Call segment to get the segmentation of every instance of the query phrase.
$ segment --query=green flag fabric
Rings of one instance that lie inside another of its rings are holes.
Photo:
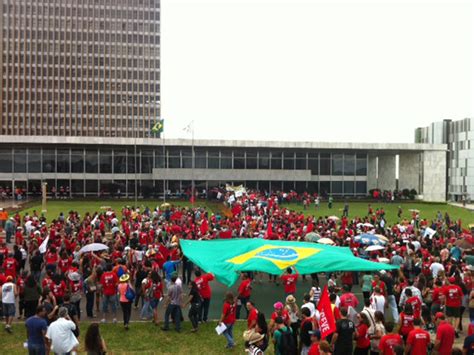
[[[299,274],[309,274],[319,272],[352,271],[371,271],[397,269],[398,267],[387,264],[368,261],[354,256],[349,248],[324,245],[315,243],[267,240],[256,238],[252,239],[226,239],[207,241],[179,240],[185,256],[206,272],[213,273],[218,281],[230,287],[238,280],[239,272],[248,271],[258,271],[281,276],[288,266],[295,266]]]
[[[160,119],[154,125],[151,130],[152,133],[157,134],[163,132],[164,126],[164,120]]]

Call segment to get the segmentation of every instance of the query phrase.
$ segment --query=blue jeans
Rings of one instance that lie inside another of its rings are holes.
[[[227,347],[231,347],[235,346],[235,343],[233,337],[233,328],[234,324],[226,324],[226,328],[227,327],[223,334],[225,337],[227,341]]]
[[[46,353],[46,349],[44,344],[28,344],[28,354],[31,355],[45,355]]]
[[[169,304],[166,309],[165,314],[164,324],[164,328],[167,329],[169,328],[169,317],[172,316],[174,320],[175,324],[175,329],[178,331],[182,330],[181,329],[181,309],[179,305],[177,305]]]
[[[388,301],[389,308],[390,310],[392,315],[393,321],[395,324],[398,323],[399,319],[398,307],[397,306],[396,300],[394,295],[390,295],[387,297]]]

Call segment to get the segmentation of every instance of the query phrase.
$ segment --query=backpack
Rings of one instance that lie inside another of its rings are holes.
[[[125,271],[123,267],[122,266],[118,266],[120,267],[117,270],[117,275],[119,278],[126,273],[125,272]]]
[[[281,329],[277,330],[279,331],[281,335],[278,344],[278,349],[280,354],[291,355],[297,355],[295,339],[290,329],[287,328],[286,332]]]

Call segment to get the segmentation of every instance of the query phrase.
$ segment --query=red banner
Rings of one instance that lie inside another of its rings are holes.
[[[321,339],[325,339],[329,335],[333,333],[336,329],[335,318],[332,309],[328,291],[327,286],[325,286],[322,293],[318,306],[318,310],[320,313],[320,317],[319,326],[321,334]]]
[[[208,221],[206,218],[204,218],[200,226],[200,231],[202,236],[204,236],[208,231],[209,230]]]

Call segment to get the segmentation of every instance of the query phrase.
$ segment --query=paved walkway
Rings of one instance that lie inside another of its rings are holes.
[[[464,208],[470,211],[474,211],[474,203],[472,203],[464,205],[462,203],[454,202],[448,202],[449,205],[457,207]]]

